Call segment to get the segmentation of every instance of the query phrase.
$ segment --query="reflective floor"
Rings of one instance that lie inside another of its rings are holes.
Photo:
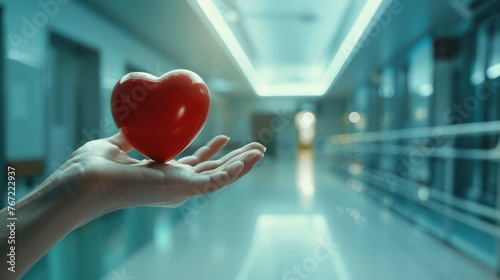
[[[380,279],[389,280],[430,279],[451,280],[474,279],[497,279],[494,274],[474,261],[423,232],[387,209],[383,209],[351,187],[347,188],[346,179],[335,175],[327,161],[313,158],[310,153],[300,153],[298,159],[276,160],[265,158],[247,177],[231,187],[211,197],[200,197],[180,207],[182,218],[172,226],[160,218],[155,225],[155,239],[109,273],[104,279],[291,279],[330,279],[349,280]]]

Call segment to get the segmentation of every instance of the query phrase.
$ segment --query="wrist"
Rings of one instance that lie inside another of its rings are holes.
[[[89,183],[89,170],[85,169],[85,163],[74,160],[69,160],[48,178],[39,189],[38,196],[43,196],[46,201],[50,201],[60,209],[68,213],[67,218],[67,222],[75,228],[80,226],[94,219],[106,212],[105,206],[101,202],[96,191]]]
[[[97,212],[93,208],[94,204],[91,203],[91,197],[87,191],[79,185],[79,170],[80,166],[72,164],[64,164],[37,188],[16,203],[16,254],[22,256],[16,264],[16,272],[21,275],[25,272],[37,261],[56,244],[72,231],[97,216]],[[7,213],[1,213],[3,216]]]
[[[79,160],[77,158],[66,173],[69,179],[63,181],[68,182],[68,194],[72,200],[77,201],[80,206],[85,218],[85,223],[107,213],[124,208],[125,206],[123,197],[117,194],[118,188],[109,182],[114,178],[108,179],[111,166],[108,165],[104,166],[99,162],[88,162],[88,159]]]

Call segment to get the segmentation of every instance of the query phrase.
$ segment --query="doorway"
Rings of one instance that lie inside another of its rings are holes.
[[[276,115],[265,113],[256,113],[252,115],[251,122],[251,135],[253,140],[259,142],[265,146],[267,150],[266,151],[266,155],[270,157],[276,157],[276,131],[272,129],[273,118],[274,120]]]
[[[99,129],[101,107],[100,96],[99,69],[99,53],[94,50],[55,33],[51,33],[50,37],[47,86],[47,149],[46,158],[47,176],[64,163],[72,152],[88,141],[101,136],[102,132],[96,133]],[[52,249],[44,258],[47,262],[50,279],[98,279],[102,274],[102,259],[94,256],[101,256],[103,225],[95,222],[74,231]]]
[[[295,123],[297,128],[298,136],[298,140],[299,150],[303,150],[312,151],[314,139],[316,131],[315,132],[316,117],[314,113],[310,111],[299,111],[295,116]]]
[[[60,164],[64,163],[70,154],[85,142],[91,140],[89,132],[99,128],[101,105],[100,107],[99,66],[99,56],[98,52],[52,32],[50,38],[50,53],[49,64],[47,118],[48,116],[47,135],[47,152],[48,174],[52,173]]]

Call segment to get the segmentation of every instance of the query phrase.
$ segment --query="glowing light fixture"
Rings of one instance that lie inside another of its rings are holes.
[[[429,83],[424,83],[426,84],[422,84],[419,88],[419,94],[424,97],[426,97],[432,95],[434,91],[434,87]]]
[[[409,59],[409,87],[411,91],[423,97],[431,96],[434,92],[433,82],[434,84],[434,73],[433,44],[432,37],[426,37],[418,43],[411,51]]]
[[[350,122],[356,124],[354,123],[358,123],[361,119],[361,115],[357,112],[351,112],[348,117]]]
[[[430,192],[428,188],[426,187],[420,187],[417,194],[418,198],[422,201],[426,201],[428,200],[430,196]]]
[[[500,63],[493,65],[488,68],[487,70],[487,74],[488,78],[492,79],[496,79],[496,78],[500,77]]]
[[[304,112],[299,122],[301,127],[304,128],[309,128],[314,121],[315,119],[315,115],[310,112]]]
[[[472,70],[471,81],[473,85],[479,85],[483,83],[485,79],[485,75],[484,71],[486,62],[487,54],[486,50],[487,48],[488,37],[487,30],[487,26],[483,24],[479,29],[477,34],[476,45],[475,57],[474,61],[472,65]]]
[[[217,35],[222,40],[223,44],[243,73],[255,93],[261,96],[320,96],[325,94],[338,77],[345,65],[352,57],[363,38],[363,34],[368,30],[369,24],[372,20],[385,0],[367,0],[357,16],[354,22],[340,46],[333,56],[332,60],[327,62],[320,73],[317,74],[317,79],[302,79],[294,80],[290,82],[286,81],[271,82],[262,78],[264,76],[252,62],[228,24],[228,18],[224,16],[212,0],[191,0],[190,2],[203,18],[208,21]],[[237,16],[233,15],[229,17],[230,22]],[[306,71],[298,71],[301,73]]]
[[[389,66],[385,68],[384,69],[381,74],[381,85],[379,89],[379,93],[382,98],[390,98],[394,97],[395,93],[396,79],[396,74],[395,70],[393,66]]]
[[[500,23],[500,19],[497,19],[496,25],[495,28],[494,35],[492,36],[491,47],[492,52],[490,56],[490,61],[486,73],[489,79],[495,79],[499,77],[500,77]]]

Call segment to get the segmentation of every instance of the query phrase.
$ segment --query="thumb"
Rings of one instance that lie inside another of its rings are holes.
[[[125,139],[121,133],[122,132],[118,132],[118,133],[108,138],[104,139],[106,141],[116,146],[126,153],[130,152],[130,151],[134,150],[134,147]]]

